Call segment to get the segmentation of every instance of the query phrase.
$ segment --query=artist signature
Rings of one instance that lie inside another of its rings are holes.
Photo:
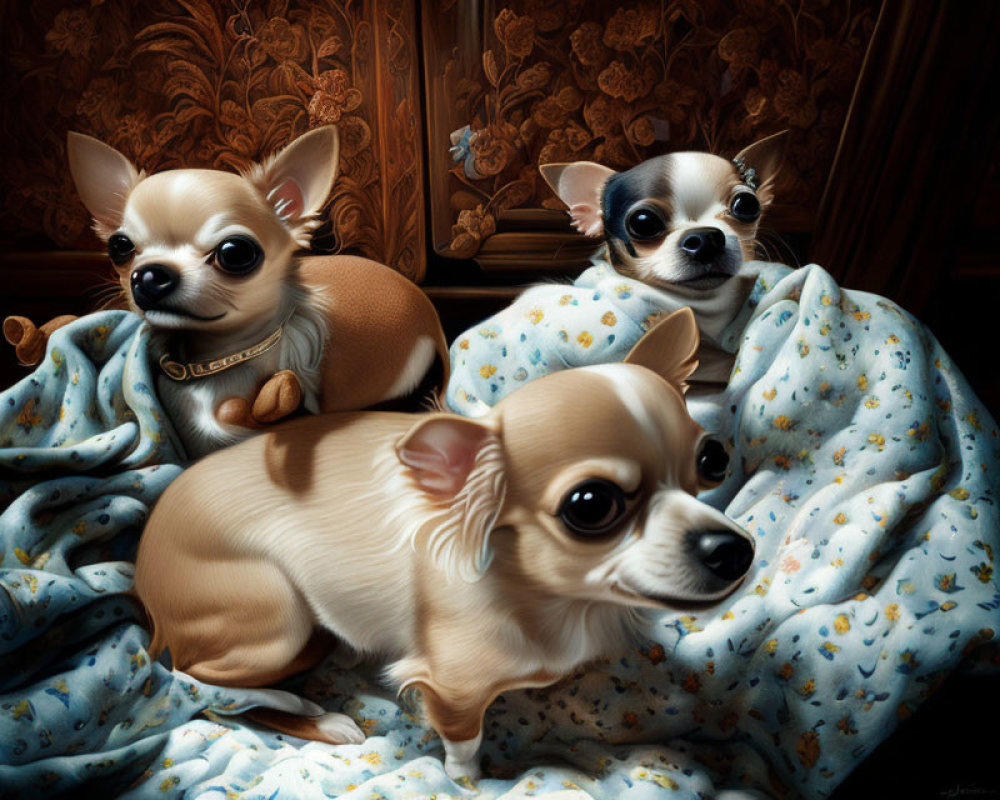
[[[947,800],[961,800],[964,798],[985,798],[991,800],[1000,800],[1000,791],[993,789],[972,784],[966,785],[959,784],[942,791],[939,796]]]

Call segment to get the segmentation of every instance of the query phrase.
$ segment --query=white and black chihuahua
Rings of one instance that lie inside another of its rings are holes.
[[[721,290],[753,256],[761,214],[773,200],[775,179],[781,164],[787,130],[757,141],[730,160],[704,152],[676,152],[655,157],[621,173],[592,162],[541,165],[541,173],[556,194],[567,204],[574,227],[587,236],[605,238],[611,263],[620,274],[669,291],[708,292],[721,299],[737,300]]]
[[[700,332],[699,367],[691,381],[697,392],[713,391],[727,382],[736,356],[722,348],[722,333],[740,312],[755,282],[755,271],[744,264],[754,256],[761,216],[773,199],[775,179],[781,164],[786,134],[782,132],[757,141],[730,159],[702,152],[676,152],[655,157],[621,173],[591,161],[541,165],[540,172],[559,198],[567,205],[573,226],[586,236],[605,239],[606,247],[574,285],[542,285],[527,289],[512,305],[458,337],[451,349],[452,374],[446,398],[451,409],[475,417],[526,381],[555,370],[619,360],[627,353],[629,333],[613,327],[626,316],[645,329],[652,316],[691,307]],[[526,350],[532,356],[526,361],[519,358]]]
[[[684,285],[698,290],[718,287],[738,271],[743,259],[751,257],[758,223],[765,207],[773,201],[775,178],[780,167],[787,130],[752,143],[731,160],[703,152],[676,152],[655,157],[621,173],[590,161],[541,165],[540,172],[556,194],[568,205],[574,227],[586,236],[607,238],[613,263],[618,271],[656,285]]]

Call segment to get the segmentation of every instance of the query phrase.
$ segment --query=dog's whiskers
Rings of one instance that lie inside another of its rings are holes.
[[[107,310],[115,308],[127,307],[128,296],[117,279],[103,277],[98,285],[88,290],[88,294],[93,296],[96,310]]]
[[[758,257],[760,260],[771,261],[773,257],[766,243],[763,240],[759,239],[754,242],[754,255]]]
[[[773,229],[767,228],[758,228],[758,242],[766,247],[768,242],[774,250],[767,250],[767,255],[770,260],[778,260],[782,257],[787,258],[787,262],[796,267],[800,267],[801,263],[794,251],[779,233]]]

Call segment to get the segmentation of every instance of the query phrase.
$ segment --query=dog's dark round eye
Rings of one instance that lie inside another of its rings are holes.
[[[131,260],[135,253],[135,245],[128,237],[123,234],[115,233],[109,239],[107,245],[108,255],[115,266],[123,266]]]
[[[220,269],[230,274],[237,275],[245,275],[256,269],[262,263],[264,254],[259,244],[251,238],[246,236],[232,236],[223,240],[217,247],[214,254],[216,263]]]
[[[741,191],[734,196],[731,202],[730,209],[733,216],[738,220],[742,222],[748,223],[756,221],[760,216],[761,212],[761,208],[759,200],[752,192],[746,191]]]
[[[729,462],[729,457],[723,444],[716,439],[708,438],[703,443],[697,457],[697,469],[699,476],[705,481],[713,484],[720,483],[724,480]]]
[[[565,498],[559,510],[559,517],[570,531],[582,537],[600,536],[610,532],[626,513],[626,497],[624,491],[614,483],[603,479],[590,479],[574,487]]]
[[[641,206],[629,212],[626,218],[626,228],[630,237],[637,240],[648,240],[662,237],[666,234],[667,228],[665,221],[658,211],[650,207]]]

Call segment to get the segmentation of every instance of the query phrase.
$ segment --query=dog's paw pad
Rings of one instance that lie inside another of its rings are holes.
[[[331,742],[338,744],[362,744],[365,740],[365,736],[353,719],[346,715],[334,712],[329,712],[315,720],[315,725]]]

